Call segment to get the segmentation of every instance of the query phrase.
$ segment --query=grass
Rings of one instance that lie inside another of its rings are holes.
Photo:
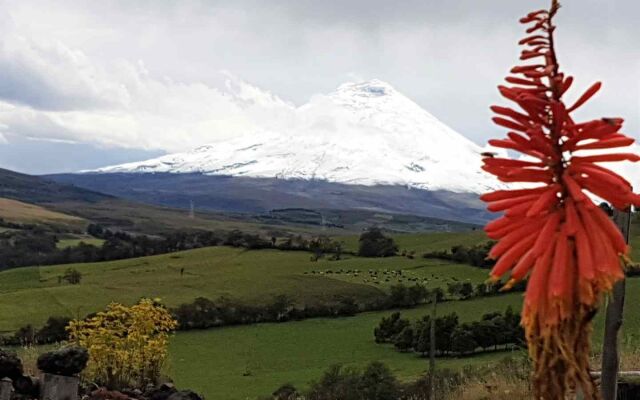
[[[400,251],[404,250],[416,252],[416,256],[420,256],[427,251],[440,250],[447,250],[456,245],[463,245],[470,246],[488,240],[483,231],[479,230],[473,231],[453,232],[417,233],[401,234],[393,235],[394,239],[398,245]],[[345,249],[351,251],[358,251],[358,242],[359,236],[355,235],[345,235],[343,236],[335,236],[336,240],[343,242]]]
[[[417,258],[394,257],[382,259],[347,258],[340,261],[310,261],[310,253],[269,250],[251,251],[225,247],[206,248],[171,254],[110,262],[72,265],[84,274],[81,285],[59,285],[57,278],[69,266],[35,267],[0,272],[0,331],[11,332],[29,322],[39,327],[51,315],[81,316],[104,307],[110,301],[132,303],[141,297],[161,297],[170,307],[202,296],[213,298],[224,295],[255,303],[265,302],[278,294],[287,294],[299,302],[311,303],[334,298],[338,295],[350,295],[362,300],[374,298],[400,279],[407,284],[410,278],[424,282],[429,286],[443,286],[454,280],[484,281],[487,271],[468,266],[419,258],[420,254],[428,250],[445,249],[457,244],[471,245],[486,239],[481,232],[397,235],[400,249],[415,250]],[[361,366],[375,360],[385,362],[403,380],[413,379],[424,372],[428,362],[412,354],[397,353],[391,346],[374,344],[372,332],[379,319],[392,311],[359,314],[352,318],[316,319],[278,324],[265,324],[178,333],[171,342],[168,370],[179,386],[200,391],[209,399],[254,399],[260,395],[268,395],[281,384],[290,382],[301,388],[318,378],[328,366],[337,363]],[[513,293],[495,297],[443,303],[438,308],[439,315],[456,311],[463,321],[476,319],[486,312],[503,310],[510,305],[519,310],[522,294]],[[640,301],[640,278],[630,278],[627,283],[627,296],[622,341],[624,348],[635,348],[640,340],[640,317],[632,306]],[[440,368],[460,368],[467,365],[488,365],[503,357],[503,352],[458,359],[442,359],[437,362]],[[603,312],[595,318],[594,349],[599,349],[603,327]],[[424,307],[402,311],[405,317],[416,318],[428,312]],[[350,249],[357,248],[357,237],[345,235],[341,238]],[[384,271],[402,271],[402,279],[395,275],[386,283]],[[369,270],[379,271],[377,284],[368,275]],[[640,245],[640,240],[634,236],[631,244]]]
[[[248,250],[228,247],[211,247],[169,254],[108,262],[20,268],[0,272],[0,332],[13,331],[26,324],[42,325],[49,316],[82,316],[101,309],[110,302],[133,303],[142,297],[161,298],[169,307],[192,301],[201,296],[214,299],[220,296],[227,296],[260,305],[281,294],[288,295],[299,303],[311,304],[332,300],[339,296],[351,296],[363,302],[379,297],[388,286],[397,283],[411,284],[408,278],[416,279],[432,287],[437,286],[446,287],[447,282],[455,280],[468,280],[478,284],[486,279],[486,272],[474,267],[418,257],[411,260],[404,257],[376,258],[364,258],[349,256],[339,261],[320,260],[312,263],[309,253],[272,250]],[[466,234],[435,233],[418,235],[402,235],[397,239],[401,246],[426,249],[452,246],[462,240],[474,242],[482,237],[477,233]],[[60,284],[57,279],[69,266],[82,272],[82,282],[78,285]],[[379,280],[370,279],[366,274],[324,273],[329,270],[336,270],[380,271]],[[386,279],[385,271],[402,270],[404,278]],[[63,246],[71,243],[62,241]]]
[[[306,387],[311,380],[318,379],[327,367],[337,363],[356,366],[363,366],[372,361],[383,361],[403,380],[415,379],[426,371],[428,361],[413,354],[398,353],[391,345],[376,344],[373,339],[373,330],[381,318],[392,312],[367,312],[351,318],[327,319],[317,319],[277,324],[265,324],[180,333],[173,338],[170,349],[169,371],[179,387],[188,387],[201,392],[210,400],[224,400],[254,399],[260,395],[270,395],[279,385],[289,382],[300,388]],[[517,306],[520,301],[518,293],[504,296],[463,302],[447,302],[439,306],[438,313],[457,312],[462,320],[475,320],[484,312],[503,310],[509,305]],[[458,369],[468,365],[485,365],[505,356],[505,353],[489,353],[468,358],[438,359],[438,367]],[[402,311],[403,315],[417,319],[430,311],[425,307]]]
[[[62,249],[71,247],[75,247],[82,243],[89,245],[92,245],[97,247],[101,247],[105,240],[93,237],[86,235],[78,235],[78,237],[60,239],[56,244],[57,248]]]
[[[421,259],[410,260],[403,257],[372,259],[352,257],[339,261],[322,260],[312,263],[309,253],[268,250],[251,251],[226,247],[213,247],[156,256],[108,262],[13,269],[0,273],[0,331],[12,331],[28,323],[40,326],[51,315],[83,316],[100,309],[112,301],[132,303],[143,297],[160,298],[170,306],[192,301],[197,297],[202,296],[214,299],[220,296],[228,296],[259,305],[281,294],[288,295],[299,303],[312,304],[323,301],[331,301],[337,296],[352,296],[361,301],[369,301],[382,295],[384,289],[397,281],[377,283],[362,276],[312,273],[331,269],[335,271],[353,269],[382,271],[401,269],[409,276],[427,280],[428,286],[441,286],[449,279],[470,279],[475,282],[482,282],[486,277],[485,271],[468,266]],[[78,285],[60,284],[57,279],[70,266],[82,272],[82,282]],[[179,274],[184,267],[184,275]]]
[[[392,311],[363,313],[351,318],[327,319],[316,319],[278,324],[265,324],[179,333],[171,340],[169,372],[179,386],[193,388],[201,392],[209,399],[254,399],[260,395],[269,395],[281,384],[292,383],[299,388],[307,387],[310,381],[318,379],[327,367],[337,363],[356,366],[363,366],[372,361],[381,361],[388,365],[401,380],[414,379],[424,373],[427,367],[427,360],[414,355],[395,351],[391,345],[376,344],[373,339],[373,330],[383,316],[389,315]],[[501,296],[443,303],[438,306],[438,315],[456,312],[462,321],[477,320],[482,314],[493,311],[503,311],[509,306],[519,310],[522,299],[518,292]],[[632,305],[640,301],[640,278],[633,278],[628,281],[627,305],[621,340],[624,349],[637,349],[640,342],[640,317]],[[480,354],[472,357],[437,359],[438,368],[460,369],[466,366],[488,366],[509,354],[504,352]],[[601,311],[595,319],[593,352],[600,352],[604,315]],[[429,312],[428,306],[401,311],[404,317],[419,318]],[[474,393],[486,393],[486,388],[481,385],[476,388],[467,388],[462,397],[466,399]],[[628,357],[623,354],[623,365],[637,366],[637,357]]]
[[[50,210],[39,206],[10,199],[0,198],[0,217],[6,221],[15,223],[32,224],[37,224],[50,225],[67,229],[80,230],[84,229],[89,222],[78,217]]]

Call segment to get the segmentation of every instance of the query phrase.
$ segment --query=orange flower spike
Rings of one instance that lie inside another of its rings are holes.
[[[601,82],[597,82],[591,86],[576,102],[576,103],[567,110],[568,111],[570,112],[575,110],[578,108],[591,98],[600,89],[602,85]]]
[[[540,227],[544,221],[539,220],[537,221],[532,221],[531,223],[523,224],[517,229],[511,232],[502,238],[497,245],[495,245],[489,253],[488,258],[496,259],[506,252],[510,248],[522,240],[527,238],[536,239],[538,237],[532,237],[532,235],[539,231]]]
[[[556,240],[553,258],[551,273],[549,281],[549,293],[551,297],[563,297],[567,295],[566,291],[566,284],[568,261],[569,246],[567,237],[565,233],[561,231]]]
[[[558,194],[560,189],[559,185],[551,185],[548,191],[538,197],[538,198],[527,212],[526,217],[532,217],[537,215],[552,208],[556,205],[559,200]]]
[[[589,327],[600,298],[623,274],[619,259],[629,251],[621,234],[605,213],[591,201],[589,194],[599,196],[621,210],[640,203],[640,196],[632,192],[631,185],[623,178],[596,162],[640,161],[640,155],[624,152],[597,154],[597,150],[624,147],[633,143],[634,139],[619,133],[623,122],[621,118],[606,118],[582,122],[575,122],[571,115],[573,111],[587,103],[601,88],[601,83],[594,83],[568,108],[562,98],[574,80],[560,71],[554,45],[555,26],[552,21],[559,8],[558,0],[552,0],[552,8],[528,14],[520,21],[529,25],[526,37],[519,42],[525,47],[521,54],[521,60],[537,60],[512,68],[505,85],[497,86],[501,95],[519,106],[518,110],[501,106],[492,106],[495,124],[508,130],[506,139],[493,139],[488,142],[493,146],[519,152],[536,160],[485,158],[483,168],[504,183],[536,183],[537,187],[530,189],[499,190],[481,197],[492,211],[504,213],[503,217],[488,224],[485,229],[489,237],[498,241],[488,255],[498,260],[490,275],[495,280],[512,271],[506,289],[529,275],[522,316],[522,321],[534,366],[533,380],[534,396],[537,400],[560,399],[578,387],[590,399],[597,399],[597,394],[588,370],[590,342]],[[574,152],[589,149],[588,154]]]
[[[531,194],[536,194],[541,193],[547,190],[547,186],[543,187],[535,188],[531,189],[511,190],[500,190],[493,192],[484,194],[479,198],[486,202],[490,202],[515,197]]]
[[[504,275],[507,271],[511,269],[514,265],[528,250],[535,240],[535,236],[529,235],[529,236],[518,242],[507,250],[499,259],[491,271],[491,277],[494,279],[498,279]]]
[[[518,262],[513,269],[510,277],[510,281],[514,283],[523,279],[530,271],[533,267],[538,256],[530,249]]]
[[[545,224],[538,234],[538,237],[532,249],[535,254],[539,256],[543,253],[544,249],[551,246],[553,242],[551,240],[560,222],[561,215],[557,212],[555,212],[545,220]]]

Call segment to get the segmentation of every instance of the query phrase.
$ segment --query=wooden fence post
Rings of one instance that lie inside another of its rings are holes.
[[[429,372],[428,391],[427,396],[428,400],[434,400],[435,396],[434,390],[435,388],[435,358],[436,342],[435,344],[436,336],[435,324],[437,309],[437,298],[438,292],[434,290],[432,301],[432,308],[430,320],[430,338],[429,361]]]
[[[615,400],[617,395],[619,361],[618,338],[619,332],[623,322],[623,314],[625,295],[625,279],[619,281],[614,285],[612,293],[608,300],[606,311],[605,329],[602,352],[601,381],[601,392],[603,400]],[[629,237],[631,214],[630,210],[623,212],[614,211],[614,219],[618,227],[622,232],[626,242],[628,243]]]
[[[12,380],[8,378],[2,378],[0,381],[0,400],[10,400],[12,395],[13,387]]]
[[[45,373],[43,376],[41,387],[40,400],[77,400],[78,396],[79,378]]]

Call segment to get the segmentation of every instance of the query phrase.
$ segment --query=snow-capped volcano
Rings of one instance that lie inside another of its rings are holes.
[[[199,147],[191,151],[167,155],[154,159],[102,168],[91,172],[108,173],[150,173],[159,172],[241,176],[265,178],[320,180],[339,183],[365,185],[401,185],[423,189],[481,193],[500,185],[495,179],[481,170],[481,153],[485,150],[450,128],[385,82],[373,80],[367,82],[342,84],[334,93],[313,97],[309,103],[291,110],[291,120],[288,127],[282,131],[266,130],[257,134],[248,135]]]

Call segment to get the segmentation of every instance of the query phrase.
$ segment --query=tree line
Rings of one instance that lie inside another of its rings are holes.
[[[452,246],[450,250],[436,250],[424,253],[422,258],[434,258],[447,260],[467,264],[481,268],[489,269],[495,265],[495,260],[489,259],[487,258],[489,253],[495,242],[493,241],[488,241],[483,243],[472,246],[468,246],[460,245]]]
[[[427,302],[435,295],[440,300],[444,300],[444,292],[441,288],[429,289],[419,283],[409,286],[399,284],[391,287],[390,291],[373,300],[366,303],[358,303],[353,297],[347,296],[338,297],[331,301],[319,302],[312,304],[299,305],[291,298],[285,295],[274,296],[271,301],[263,305],[251,305],[226,297],[221,297],[214,301],[201,297],[190,303],[185,303],[171,311],[178,322],[178,330],[202,329],[234,325],[249,324],[265,322],[282,322],[322,317],[339,317],[352,316],[360,312],[404,308],[412,308]]]
[[[65,316],[55,316],[49,318],[41,328],[36,328],[30,324],[19,328],[13,335],[0,337],[0,345],[9,346],[19,346],[37,344],[44,344],[61,342],[68,339],[68,335],[66,327],[72,319]]]
[[[490,350],[496,350],[501,346],[522,346],[524,342],[524,332],[520,324],[520,315],[516,313],[509,307],[504,313],[496,312],[484,314],[480,320],[469,323],[460,323],[456,312],[435,319],[435,344],[436,354],[440,356],[454,356],[467,355]],[[413,352],[424,356],[428,354],[431,343],[430,339],[431,317],[427,316],[413,321],[403,318],[399,312],[395,312],[388,317],[383,317],[379,324],[374,330],[374,336],[377,343],[392,343],[397,350],[404,352]]]
[[[526,387],[530,372],[530,360],[522,353],[514,356],[508,356],[490,365],[474,366],[466,366],[461,372],[439,367],[432,375],[426,373],[414,381],[408,382],[397,378],[385,364],[375,361],[361,368],[342,365],[333,365],[327,368],[319,378],[310,382],[307,389],[300,389],[290,383],[281,384],[270,396],[259,397],[259,400],[420,400],[439,399],[460,397],[463,393],[463,388],[479,384],[484,387],[492,381],[491,376],[501,377],[508,376],[510,381]],[[481,397],[488,399],[491,395],[491,390],[488,397]]]
[[[250,249],[258,249],[273,248],[290,251],[311,251],[317,259],[329,253],[335,255],[338,260],[343,253],[342,244],[325,236],[321,236],[308,239],[301,236],[292,236],[278,242],[275,237],[267,238],[258,235],[237,230],[229,231],[209,231],[173,232],[160,237],[144,235],[135,235],[119,231],[112,231],[92,223],[87,230],[88,235],[104,240],[102,245],[98,246],[81,242],[77,245],[61,249],[57,247],[59,233],[35,226],[22,227],[18,230],[11,230],[0,233],[0,269],[4,269],[35,265],[50,265],[107,261],[155,255],[206,247],[222,245]]]
[[[492,296],[499,293],[497,284],[481,283],[474,287],[468,282],[455,282],[448,284],[447,292],[441,288],[429,288],[417,282],[411,285],[397,284],[390,287],[389,291],[366,303],[358,303],[355,298],[348,296],[337,297],[333,300],[300,305],[287,295],[276,295],[263,305],[253,305],[231,298],[222,296],[214,300],[200,297],[189,303],[184,303],[170,310],[178,324],[178,330],[202,329],[268,322],[282,322],[324,317],[349,317],[361,312],[413,308],[431,302],[434,298],[438,303],[448,301],[455,297],[462,301],[475,297]],[[38,329],[30,325],[22,327],[13,335],[0,338],[0,343],[12,345],[43,344],[57,342],[66,339],[63,322],[70,318],[54,316],[49,319],[43,328]],[[76,270],[67,269],[60,279],[67,280],[77,272],[78,283],[81,276]],[[467,295],[469,287],[472,295]]]
[[[189,303],[182,304],[170,310],[173,316],[178,322],[178,330],[202,329],[268,322],[282,322],[322,317],[348,317],[361,312],[415,307],[429,301],[435,295],[439,301],[444,301],[445,292],[440,288],[429,289],[419,284],[408,286],[400,284],[391,287],[390,291],[366,303],[359,303],[351,296],[342,296],[328,301],[299,305],[291,297],[284,295],[275,296],[262,305],[253,305],[231,298],[222,296],[214,300],[200,297]],[[20,328],[13,336],[0,337],[0,343],[20,345],[53,343],[66,339],[63,321],[69,321],[68,317],[51,317],[41,330],[29,325]]]

